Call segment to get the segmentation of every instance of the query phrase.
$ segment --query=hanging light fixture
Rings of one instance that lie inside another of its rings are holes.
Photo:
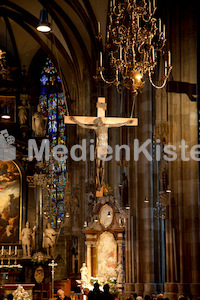
[[[148,198],[148,197],[145,196],[144,202],[147,203],[149,203],[150,202]]]
[[[155,0],[110,0],[109,24],[107,30],[107,34],[105,48],[105,57],[104,62],[107,62],[108,69],[103,66],[103,52],[100,52],[99,67],[97,68],[98,74],[97,79],[101,79],[107,84],[116,86],[118,92],[122,92],[125,88],[137,94],[145,86],[144,76],[147,72],[151,84],[156,88],[163,88],[165,85],[172,69],[171,62],[171,52],[168,50],[168,56],[163,66],[164,70],[164,74],[160,87],[153,83],[152,76],[160,56],[166,53],[162,52],[166,42],[165,33],[165,25],[162,26],[161,19],[157,20],[154,15],[156,9],[155,4]],[[100,27],[100,22],[98,22],[98,33],[97,37],[100,42],[102,38]]]
[[[167,188],[165,192],[167,193],[171,193],[171,189],[169,185],[167,185]]]
[[[6,103],[6,105],[4,105],[4,108],[3,113],[1,117],[2,119],[6,119],[7,120],[11,118],[10,114],[9,113],[9,107]]]
[[[40,13],[40,21],[38,27],[37,25],[37,30],[44,33],[47,33],[51,31],[50,23],[48,21],[48,13],[46,9],[42,9]]]

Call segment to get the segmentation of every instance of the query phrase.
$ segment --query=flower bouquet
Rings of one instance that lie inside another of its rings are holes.
[[[32,258],[33,263],[36,264],[43,264],[46,260],[47,262],[47,259],[45,255],[46,254],[44,254],[41,252],[38,252],[34,253],[34,254]]]
[[[98,283],[98,278],[94,277],[91,277],[90,282],[93,286],[95,283]]]
[[[102,283],[103,285],[108,284],[110,288],[110,293],[117,295],[119,294],[119,292],[117,286],[117,281],[116,277],[113,277],[105,276],[102,281]]]
[[[16,300],[31,300],[31,298],[28,292],[25,290],[24,289],[20,284],[17,289],[13,292],[13,299]]]

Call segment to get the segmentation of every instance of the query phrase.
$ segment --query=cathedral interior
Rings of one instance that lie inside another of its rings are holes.
[[[118,299],[126,299],[135,293],[143,297],[163,293],[165,298],[172,300],[193,295],[193,299],[200,297],[200,206],[199,183],[200,95],[200,35],[200,25],[197,15],[197,1],[125,0],[0,0],[0,295],[4,295],[20,283],[25,289],[31,289],[31,300],[56,298],[56,290],[61,287],[74,300],[82,299],[82,287],[91,288],[96,281],[101,285],[109,283]],[[38,25],[47,25],[51,28],[45,32]]]

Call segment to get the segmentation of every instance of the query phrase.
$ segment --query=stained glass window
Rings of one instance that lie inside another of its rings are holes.
[[[56,68],[50,59],[47,59],[42,71],[40,81],[41,86],[40,99],[39,101],[41,106],[42,111],[48,118],[48,123],[47,134],[51,143],[51,148],[59,144],[66,145],[66,134],[65,130],[64,117],[66,109],[64,97],[62,89],[61,80],[59,76]],[[49,171],[48,192],[43,208],[45,217],[50,219],[52,229],[60,226],[60,224],[64,224],[65,211],[64,196],[66,166],[66,162],[62,161],[55,161],[53,158],[50,160],[51,168]]]

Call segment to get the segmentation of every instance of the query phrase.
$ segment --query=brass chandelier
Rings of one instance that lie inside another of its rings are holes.
[[[152,75],[155,71],[155,67],[160,59],[161,55],[166,56],[163,50],[166,42],[165,33],[165,25],[162,26],[161,19],[157,20],[154,16],[156,9],[155,4],[155,0],[124,0],[120,1],[116,0],[110,0],[109,24],[107,30],[105,49],[105,62],[107,59],[108,66],[107,71],[103,64],[103,53],[100,51],[99,66],[97,69],[98,73],[98,78],[100,78],[107,84],[116,86],[118,92],[121,92],[125,88],[137,94],[143,87],[145,83],[143,78],[147,72],[151,84],[156,88],[163,88],[165,85],[172,69],[171,62],[171,53],[169,50],[164,65],[164,74],[162,79],[162,83],[159,87],[152,81]],[[102,39],[100,22],[98,22],[98,33],[97,37],[100,42]]]

